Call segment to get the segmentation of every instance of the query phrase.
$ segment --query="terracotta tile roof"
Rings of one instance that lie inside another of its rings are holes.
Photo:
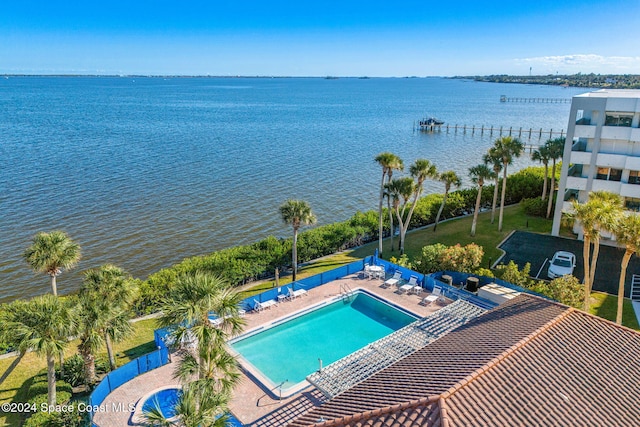
[[[401,360],[294,421],[290,426],[378,426],[382,427],[411,426],[501,426],[506,425],[529,426],[561,425],[637,426],[640,414],[640,334],[607,321],[537,297],[522,295],[474,320]]]

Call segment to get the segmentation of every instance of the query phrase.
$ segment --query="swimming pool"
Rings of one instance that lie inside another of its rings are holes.
[[[325,366],[415,321],[415,317],[362,291],[358,291],[348,301],[340,299],[336,301],[282,322],[250,336],[232,341],[231,346],[240,356],[241,363],[270,389],[284,382],[283,393],[304,381],[307,376],[319,369],[319,358]]]

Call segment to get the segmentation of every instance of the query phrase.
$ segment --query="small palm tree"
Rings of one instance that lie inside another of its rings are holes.
[[[400,227],[400,253],[404,255],[404,247],[406,231],[407,231],[410,219],[406,213],[407,206],[412,196],[415,192],[416,185],[413,179],[409,177],[403,177],[405,178],[396,179],[385,185],[388,194],[392,201],[394,211]]]
[[[52,295],[43,295],[28,301],[19,300],[7,305],[0,313],[0,326],[4,336],[10,335],[21,353],[30,350],[34,351],[39,357],[45,356],[47,364],[48,405],[56,405],[56,388],[55,357],[63,352],[69,341],[69,337],[75,327],[75,321],[73,312],[65,301],[57,298]]]
[[[533,161],[537,161],[541,162],[544,166],[544,170],[543,189],[541,197],[542,200],[545,200],[547,196],[548,180],[548,168],[550,159],[550,155],[549,148],[543,145],[531,153],[531,158]]]
[[[483,155],[483,162],[492,168],[495,174],[494,192],[493,197],[492,203],[491,224],[495,223],[494,222],[499,188],[499,174],[502,170],[502,163],[501,158],[497,157],[495,152],[490,149],[487,154]]]
[[[385,196],[384,186],[386,176],[386,183],[388,183],[392,180],[393,170],[403,170],[404,167],[403,162],[397,155],[388,152],[384,152],[376,156],[374,160],[382,167],[382,175],[380,187],[379,210],[379,256],[382,256],[383,246],[382,248],[383,228],[383,200]],[[393,216],[390,207],[390,201],[387,197],[388,208],[390,221],[391,239],[391,247],[393,251]]]
[[[447,198],[452,186],[458,188],[459,188],[461,184],[461,180],[454,171],[450,170],[442,173],[438,176],[438,180],[445,184],[445,191],[443,197],[442,202],[438,211],[433,229],[434,233],[436,231],[439,220],[445,206]]]
[[[221,394],[217,394],[195,382],[183,386],[181,394],[175,406],[175,416],[168,420],[159,408],[153,408],[145,412],[146,425],[153,426],[174,427],[172,426],[195,427],[207,426],[210,427],[228,427],[227,407],[228,397]]]
[[[617,241],[625,246],[626,249],[621,262],[621,269],[619,282],[618,299],[616,319],[617,324],[622,324],[623,307],[626,273],[630,259],[633,255],[640,252],[640,216],[632,214],[621,215],[615,225],[614,230]]]
[[[314,224],[316,222],[316,218],[309,205],[306,201],[289,199],[279,207],[281,217],[285,224],[292,226],[293,230],[292,260],[293,268],[293,281],[296,281],[297,273],[297,249],[298,231],[301,226]]]
[[[498,230],[502,231],[504,205],[506,193],[507,175],[507,171],[508,165],[512,164],[514,159],[520,156],[524,150],[524,144],[519,140],[510,136],[506,136],[498,139],[494,142],[494,146],[490,150],[490,156],[501,159],[503,171],[503,178],[501,196],[501,201],[499,215],[499,221]]]
[[[553,196],[555,189],[556,163],[557,160],[562,158],[564,150],[565,138],[556,138],[548,141],[544,144],[548,151],[549,157],[552,161],[552,168],[551,185],[549,189],[549,197],[547,207],[547,211],[546,218],[550,217],[553,201]]]
[[[622,204],[620,197],[612,193],[598,192],[591,192],[587,203],[572,202],[572,212],[570,215],[576,220],[580,222],[583,232],[583,251],[585,295],[584,310],[589,311],[590,298],[599,250],[600,232],[607,227],[613,229]],[[593,254],[591,254],[591,246],[592,242],[594,246]]]
[[[226,342],[229,338],[240,333],[245,323],[239,312],[242,299],[239,293],[235,292],[228,283],[218,276],[202,272],[179,276],[162,308],[163,315],[159,318],[159,326],[172,328],[175,342],[179,343],[188,338],[193,338],[197,344],[193,351],[185,351],[173,375],[182,382],[184,392],[176,407],[176,413],[183,425],[188,426],[217,425],[223,426],[222,421],[216,421],[217,417],[224,416],[232,390],[240,379],[239,367],[235,358],[227,352]],[[160,425],[163,418],[152,411],[147,416],[148,421],[150,416]],[[215,326],[210,320],[210,314],[215,314],[221,321]]]
[[[57,297],[57,289],[56,278],[62,271],[62,269],[71,269],[80,261],[81,254],[79,245],[72,241],[64,231],[53,231],[49,233],[42,232],[35,235],[32,244],[24,253],[24,257],[34,271],[47,274],[51,277],[51,286],[53,295]]]
[[[494,179],[498,175],[485,164],[480,164],[469,169],[469,171],[472,182],[478,186],[478,192],[475,205],[474,213],[471,230],[471,236],[475,236],[478,216],[479,212],[482,195],[482,190],[486,180]]]
[[[81,338],[80,351],[85,361],[87,374],[91,374],[94,352],[104,344],[107,350],[111,371],[116,368],[115,356],[112,343],[121,341],[133,333],[133,328],[129,322],[131,305],[133,296],[133,290],[130,284],[130,277],[120,268],[110,264],[106,264],[97,269],[92,269],[85,274],[83,285],[79,293],[79,323],[81,331]],[[99,334],[100,340],[94,335]]]

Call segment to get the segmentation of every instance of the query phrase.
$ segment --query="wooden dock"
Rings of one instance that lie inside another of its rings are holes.
[[[436,128],[426,128],[420,127],[418,130],[432,132],[436,131],[440,132],[444,130],[447,133],[451,132],[455,134],[459,133],[483,136],[486,134],[490,137],[497,136],[497,137],[508,136],[512,136],[521,139],[525,138],[529,140],[535,139],[539,140],[546,139],[552,139],[556,137],[565,137],[564,130],[556,131],[552,129],[547,130],[530,128],[528,129],[521,127],[517,128],[500,126],[500,127],[489,126],[461,125],[456,124],[454,125],[445,124]],[[414,125],[414,130],[416,129]]]
[[[572,98],[532,98],[512,97],[508,97],[505,95],[501,95],[500,102],[509,102],[532,103],[570,103]]]

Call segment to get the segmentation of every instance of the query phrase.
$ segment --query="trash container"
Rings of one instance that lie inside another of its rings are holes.
[[[468,277],[466,283],[466,287],[467,291],[474,293],[478,291],[479,279],[475,277]]]
[[[449,275],[442,275],[441,280],[451,286],[452,286],[453,280],[453,278]]]

